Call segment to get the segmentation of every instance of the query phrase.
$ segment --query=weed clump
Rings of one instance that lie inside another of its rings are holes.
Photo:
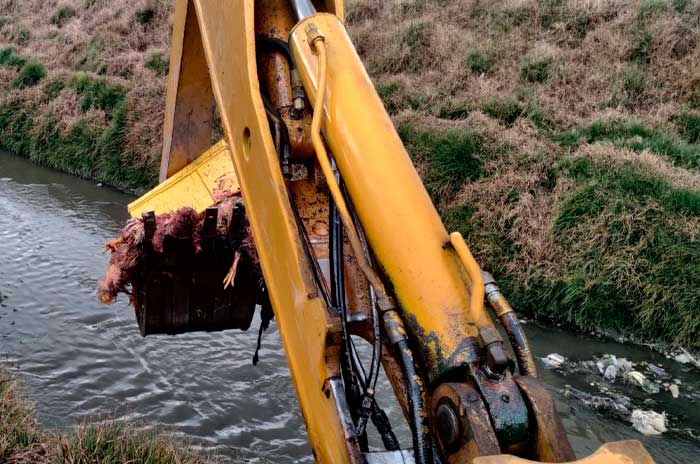
[[[169,69],[169,60],[164,56],[162,52],[152,52],[146,59],[144,66],[148,69],[152,70],[156,75],[161,76],[167,76]]]
[[[8,36],[9,40],[19,45],[26,45],[31,38],[31,33],[28,28],[22,27],[18,27],[11,32]]]
[[[685,141],[691,144],[700,144],[700,114],[694,113],[684,112],[675,117],[675,123],[678,131]]]
[[[665,0],[642,0],[639,7],[638,18],[641,21],[647,21],[661,15],[667,11],[668,6],[668,2]]]
[[[76,10],[72,6],[64,4],[65,5],[60,5],[56,11],[53,15],[50,20],[51,24],[55,25],[56,27],[61,28],[65,23],[76,15]]]
[[[91,106],[102,110],[109,114],[123,101],[126,96],[127,90],[122,86],[118,84],[111,84],[105,79],[93,77],[87,74],[78,74],[69,81],[69,86],[75,90],[77,94],[83,97],[81,109],[86,112]]]
[[[51,101],[58,97],[59,93],[66,87],[66,83],[63,79],[58,78],[45,83],[42,90],[47,101]]]
[[[413,157],[426,163],[428,169],[424,179],[427,188],[434,200],[438,202],[454,195],[464,183],[478,179],[482,173],[482,165],[494,152],[494,144],[484,136],[474,131],[463,131],[451,130],[441,134],[418,130],[411,126],[405,125],[399,128],[399,134]]]
[[[28,61],[20,70],[19,74],[12,83],[12,87],[20,89],[37,85],[46,75],[46,70],[43,64],[36,61]]]
[[[502,100],[498,99],[490,99],[485,102],[482,107],[482,111],[489,116],[497,120],[506,125],[511,126],[523,113],[523,109],[518,101],[511,99]]]
[[[632,38],[632,44],[628,54],[628,59],[631,61],[640,65],[645,65],[650,63],[654,42],[654,36],[652,32],[645,28],[642,28],[635,31]]]
[[[7,47],[0,51],[0,65],[9,68],[14,68],[19,69],[23,67],[26,63],[27,59],[18,54],[15,49],[11,47]]]
[[[545,55],[533,55],[525,59],[521,65],[520,70],[520,76],[521,80],[531,83],[542,83],[548,80],[551,76],[555,62],[553,57]]]
[[[494,66],[494,60],[482,53],[477,50],[472,50],[467,53],[465,60],[465,64],[468,70],[472,73],[477,75],[488,74],[490,73]]]
[[[149,5],[142,9],[138,10],[135,14],[135,19],[137,23],[144,26],[150,24],[156,16],[156,11],[153,6]]]
[[[621,90],[623,99],[618,102],[628,106],[632,106],[643,101],[647,77],[645,72],[639,66],[628,66],[624,68],[622,75]],[[613,103],[615,100],[613,97]]]
[[[673,7],[677,12],[681,13],[685,12],[690,2],[690,0],[671,0],[671,3]]]
[[[402,34],[400,39],[402,46],[406,48],[411,55],[415,54],[425,50],[429,47],[432,31],[431,24],[427,22],[415,22],[410,25]]]

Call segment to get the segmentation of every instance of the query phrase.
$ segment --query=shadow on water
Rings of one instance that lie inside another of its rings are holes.
[[[71,176],[48,170],[16,157],[0,153],[0,364],[19,369],[31,391],[40,421],[49,428],[67,428],[83,420],[108,416],[133,419],[150,426],[162,426],[238,462],[313,462],[279,337],[273,327],[264,337],[260,363],[256,368],[251,363],[258,327],[244,333],[192,334],[176,337],[140,338],[130,309],[124,298],[108,308],[97,303],[94,290],[109,258],[102,251],[103,244],[117,236],[127,217],[126,206],[134,197]],[[557,393],[560,412],[578,455],[588,454],[605,441],[633,438],[643,440],[659,463],[699,462],[697,443],[679,434],[670,433],[659,437],[644,438],[627,424],[590,411],[571,400],[563,400]],[[595,353],[614,353],[634,361],[651,360],[672,369],[671,362],[643,348],[616,344],[531,324],[526,327],[538,357],[555,351],[573,359],[590,359]],[[674,426],[700,428],[697,404],[659,398],[653,409],[665,410],[678,421]],[[587,377],[541,370],[542,377],[556,393],[567,384],[587,387]],[[400,425],[397,403],[383,400],[405,446],[409,446],[408,428]],[[700,386],[700,380],[691,373],[673,371],[683,379]],[[385,380],[379,388],[380,397],[391,391]]]

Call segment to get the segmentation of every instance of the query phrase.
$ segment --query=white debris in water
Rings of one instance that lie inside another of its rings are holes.
[[[630,371],[625,374],[625,378],[627,381],[640,387],[646,392],[652,394],[659,393],[660,389],[657,384],[653,382],[648,379],[641,373],[637,371]]]
[[[540,358],[546,368],[557,368],[562,366],[566,361],[565,357],[557,353],[552,353],[543,358]]]
[[[633,369],[633,363],[625,358],[618,358],[614,355],[606,354],[596,362],[596,366],[601,374],[608,380],[612,382],[619,376],[622,376]]]
[[[650,363],[649,364],[648,362],[647,367],[652,373],[658,377],[668,377],[668,374],[663,368]]]
[[[630,420],[634,428],[645,436],[658,435],[667,431],[666,422],[666,416],[665,412],[660,414],[653,411],[645,411],[637,409],[632,412]]]
[[[617,376],[618,372],[618,370],[617,366],[611,364],[606,367],[603,375],[607,380],[614,381]]]
[[[679,397],[679,389],[678,385],[674,384],[671,384],[668,388],[673,398],[675,399]]]
[[[680,348],[680,352],[678,352],[671,354],[672,358],[677,362],[684,364],[693,364],[695,367],[700,368],[700,362],[684,348]]]

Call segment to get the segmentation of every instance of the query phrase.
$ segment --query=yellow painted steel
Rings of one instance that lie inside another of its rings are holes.
[[[603,445],[592,455],[568,464],[655,464],[652,458],[639,441],[635,440],[624,441],[608,443]],[[534,461],[532,461],[508,455],[480,457],[474,459],[473,464],[534,464]]]
[[[165,112],[162,155],[159,180],[163,182],[195,159],[211,145],[214,121],[214,99],[205,56],[202,47],[201,36],[194,6],[191,1],[177,1],[175,8],[170,56],[170,64]]]
[[[129,204],[128,209],[132,217],[141,217],[143,212],[152,210],[157,214],[167,213],[182,207],[190,207],[200,212],[215,203],[213,188],[217,179],[234,171],[231,154],[225,141],[221,140],[191,163],[164,182],[138,199]],[[234,185],[231,190],[239,190],[238,185]]]
[[[336,205],[359,267],[377,294],[379,307],[383,310],[393,309],[393,304],[388,296],[380,279],[374,271],[365,256],[359,236],[355,228],[354,223],[334,174],[326,149],[321,136],[321,123],[323,119],[323,102],[321,101],[318,108],[314,111],[312,123],[312,137],[313,145],[332,197]],[[311,40],[311,44],[319,55],[319,72],[318,81],[321,95],[325,95],[327,79],[327,54],[324,43],[325,39],[313,28],[309,28],[307,32],[309,36],[316,35]]]
[[[450,239],[417,173],[340,20],[333,15],[320,13],[297,24],[290,37],[290,44],[310,100],[316,103],[318,84],[318,57],[310,47],[305,28],[313,22],[324,37],[328,54],[327,92],[324,105],[323,132],[332,152],[373,251],[397,298],[413,338],[420,340],[431,381],[450,369],[473,360],[468,337],[477,337],[478,333],[470,314],[471,296],[475,290],[470,290],[470,281],[450,243]],[[476,311],[483,311],[483,300],[477,303]]]
[[[315,286],[296,223],[261,99],[256,61],[253,0],[222,1],[218,0],[190,0],[196,9],[201,39],[222,124],[237,174],[264,276],[296,389],[300,407],[304,415],[310,443],[317,461],[324,463],[363,462],[358,444],[346,441],[346,430],[336,408],[336,397],[327,387],[329,378],[338,376],[337,357],[326,352],[327,341],[336,336],[337,328]],[[342,7],[342,2],[335,1],[335,8]]]
[[[481,274],[481,269],[471,253],[470,249],[459,232],[453,232],[450,236],[450,241],[467,272],[470,282],[470,293],[469,309],[471,320],[479,327],[484,327],[492,324],[488,317],[487,313],[483,310],[483,305],[485,293],[483,278]]]

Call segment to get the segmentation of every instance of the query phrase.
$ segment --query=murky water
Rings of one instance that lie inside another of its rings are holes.
[[[278,334],[272,328],[264,337],[260,365],[251,365],[257,326],[245,333],[192,334],[176,337],[140,338],[131,310],[124,300],[105,308],[95,300],[95,287],[108,259],[101,251],[102,244],[116,236],[127,217],[125,207],[132,197],[75,178],[35,166],[25,160],[0,153],[0,364],[18,369],[29,388],[43,426],[64,430],[84,420],[106,417],[129,418],[151,426],[162,426],[236,462],[313,462]],[[700,388],[700,374],[641,347],[623,345],[530,324],[526,327],[538,357],[554,351],[575,360],[591,359],[595,354],[610,353],[638,362],[647,361],[662,365],[681,381],[681,399],[673,400],[667,391],[653,396],[652,403],[643,404],[645,397],[632,391],[636,401],[647,409],[669,413],[671,431],[659,437],[644,437],[624,422],[590,411],[575,400],[564,400],[558,392],[566,384],[595,393],[590,383],[596,377],[542,370],[542,377],[557,395],[559,411],[578,455],[588,454],[604,442],[625,439],[641,439],[659,463],[700,463],[700,446],[690,435],[700,428],[698,401],[683,396],[687,388]],[[405,427],[397,427],[405,447],[410,444]],[[399,423],[397,407],[390,407],[390,415]]]

